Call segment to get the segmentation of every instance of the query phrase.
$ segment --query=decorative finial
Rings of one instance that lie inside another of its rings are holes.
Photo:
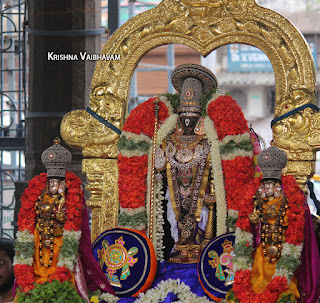
[[[60,144],[60,138],[58,137],[57,136],[54,140],[54,144],[56,145]]]

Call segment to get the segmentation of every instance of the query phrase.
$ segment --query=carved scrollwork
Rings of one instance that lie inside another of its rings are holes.
[[[163,0],[158,6],[129,20],[110,37],[102,51],[104,55],[112,54],[120,56],[120,60],[101,60],[97,63],[91,85],[90,108],[121,130],[126,114],[126,106],[131,78],[140,59],[151,49],[165,44],[176,43],[187,45],[205,56],[220,46],[232,43],[240,43],[252,45],[262,50],[269,58],[273,66],[276,82],[276,96],[275,117],[282,115],[299,106],[309,103],[315,103],[315,70],[311,53],[302,35],[287,19],[274,11],[261,7],[253,0]],[[291,162],[289,172],[296,171],[295,176],[304,181],[312,172],[315,150],[320,147],[318,133],[320,118],[309,109],[305,110],[279,122],[273,128],[276,145],[285,150]],[[69,145],[82,148],[85,158],[115,158],[117,154],[116,143],[118,135],[82,111],[77,111],[72,119],[67,117],[62,127],[63,137]],[[102,195],[96,194],[94,202],[103,205],[104,201]],[[114,209],[106,209],[107,215],[113,216]],[[97,179],[85,168],[92,180]],[[115,195],[113,203],[118,204],[118,199]],[[104,224],[94,220],[92,224]],[[75,121],[78,114],[79,122]]]
[[[118,178],[118,169],[116,160],[110,159],[85,159],[83,162],[83,172],[86,173],[89,183],[87,187],[91,194],[90,198],[87,202],[88,207],[92,209],[93,213],[92,218],[92,228],[91,237],[94,241],[98,235],[106,229],[109,229],[117,226],[117,216],[119,209],[118,203],[113,202],[118,200],[118,188],[117,184]]]

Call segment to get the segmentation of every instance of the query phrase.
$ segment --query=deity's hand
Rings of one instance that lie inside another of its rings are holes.
[[[59,221],[64,223],[66,221],[66,217],[65,212],[61,210],[57,210],[56,213],[56,219]]]

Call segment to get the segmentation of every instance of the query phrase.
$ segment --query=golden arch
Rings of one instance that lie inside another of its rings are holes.
[[[253,0],[163,0],[158,6],[129,20],[112,35],[103,48],[102,54],[106,56],[114,56],[113,60],[98,60],[91,85],[90,104],[91,109],[121,129],[125,118],[131,77],[138,63],[145,53],[158,46],[173,43],[183,44],[191,47],[204,56],[220,46],[232,43],[244,43],[260,48],[269,58],[273,66],[276,82],[276,100],[275,117],[282,115],[302,105],[315,102],[315,69],[311,53],[302,35],[288,20],[274,11],[261,7]],[[91,116],[84,109],[67,113],[61,124],[61,133],[64,140],[71,146],[82,149],[84,158],[83,170],[87,175],[89,182],[88,188],[92,195],[88,203],[93,211],[92,239],[106,229],[117,226],[118,202],[117,180],[118,174],[116,159],[117,155],[116,142],[119,136]],[[308,108],[277,123],[273,128],[275,144],[285,150],[290,158],[285,172],[295,175],[300,184],[305,183],[308,177],[313,174],[316,148],[320,145],[320,137],[317,133],[320,127],[320,115],[314,113],[312,109]]]

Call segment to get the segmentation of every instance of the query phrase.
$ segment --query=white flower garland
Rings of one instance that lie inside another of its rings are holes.
[[[112,295],[114,294],[107,293],[103,293],[98,297],[99,303],[102,300],[104,300],[109,303],[117,303],[120,299],[119,297]],[[90,300],[90,302],[95,302],[92,300]]]
[[[177,115],[179,114],[173,114],[167,118],[165,122],[158,131],[157,138],[157,146],[158,146],[163,143],[164,139],[173,131],[175,127],[179,116]]]
[[[220,147],[221,146],[225,145],[231,141],[234,141],[235,143],[239,143],[246,140],[249,141],[251,141],[250,134],[248,133],[243,133],[245,134],[233,135],[228,135],[224,137],[220,143]],[[251,151],[239,150],[235,150],[227,154],[222,155],[222,160],[232,160],[239,156],[242,157],[253,157],[253,150]]]
[[[252,247],[253,243],[253,234],[247,232],[237,227],[235,231],[235,242],[234,246],[239,245],[243,245]],[[238,257],[240,256],[235,256],[233,259],[233,268],[234,272],[247,269],[252,270],[253,259],[248,256],[244,256]]]
[[[179,280],[169,279],[165,281],[161,281],[155,288],[150,289],[145,293],[140,293],[138,297],[133,303],[158,303],[164,301],[169,293],[174,293],[178,297],[179,301],[174,302],[187,303],[206,303],[213,302],[204,297],[199,297],[191,291],[189,286]],[[120,298],[111,294],[107,293],[103,293],[98,296],[93,296],[100,300],[104,300],[110,303],[117,303],[120,299]],[[92,297],[90,302],[95,302]]]
[[[17,265],[18,264],[31,266],[33,264],[34,258],[34,234],[32,234],[29,230],[26,230],[22,231],[18,231],[16,235],[16,242],[23,243],[29,246],[33,246],[33,248],[28,251],[16,251],[14,258],[13,266]]]
[[[215,189],[217,210],[217,237],[227,232],[226,228],[227,210],[225,189],[221,158],[220,149],[219,150],[220,145],[217,134],[216,130],[212,121],[208,115],[204,121],[204,125],[205,133],[211,146],[210,152],[211,156],[212,174],[213,181]]]
[[[159,99],[161,101],[165,104],[168,110],[168,114],[170,117],[173,113],[173,108],[170,101],[168,100],[166,96],[160,96]]]
[[[67,253],[61,252],[61,247],[59,253],[57,266],[61,267],[65,266],[67,268],[71,271],[73,271],[77,261],[78,252],[78,248],[81,236],[81,231],[75,231],[63,230],[63,242],[66,243],[72,247],[72,253],[69,249]],[[18,243],[22,243],[34,246],[27,253],[24,251],[17,251],[15,255],[13,265],[26,265],[33,266],[35,249],[34,244],[34,234],[27,230],[22,231],[17,232],[16,240]]]
[[[78,253],[78,249],[81,236],[81,230],[76,231],[64,230],[63,233],[63,242],[68,244],[72,246],[72,254],[64,255],[66,254],[61,253],[61,248],[62,248],[64,244],[61,246],[59,254],[59,260],[57,264],[58,267],[62,267],[64,266],[70,270],[71,271],[73,271],[75,267],[77,261]]]
[[[145,294],[140,294],[138,298],[134,303],[156,303],[164,301],[170,292],[174,293],[180,300],[176,302],[181,302],[185,303],[189,302],[206,303],[211,302],[205,297],[199,297],[195,294],[190,291],[190,287],[184,283],[179,281],[180,279],[175,280],[169,279],[165,281],[161,281],[155,288],[148,290]]]
[[[125,139],[130,140],[131,140],[136,144],[141,142],[145,142],[150,144],[151,146],[152,144],[152,139],[142,133],[140,134],[136,134],[131,132],[123,131],[122,130],[121,137],[127,138]],[[120,151],[121,155],[128,158],[133,157],[140,157],[145,155],[148,154],[148,151],[144,151],[137,149],[131,150],[121,149]]]
[[[164,259],[163,250],[164,249],[163,242],[164,229],[163,228],[164,223],[163,218],[163,213],[162,202],[164,198],[164,194],[162,190],[162,182],[155,181],[154,192],[154,216],[153,235],[154,233],[153,243],[157,256],[160,261]],[[168,117],[157,133],[157,138],[156,147],[158,148],[163,141],[175,128],[178,116],[179,115],[175,114]],[[151,198],[151,180],[153,171],[152,162],[152,148],[150,148],[148,155],[148,163],[147,186],[146,202],[147,217],[150,218],[150,207],[149,202]],[[148,231],[150,228],[149,219],[148,221]]]
[[[163,209],[164,192],[163,191],[163,184],[162,180],[160,181],[156,181],[155,184],[155,206],[156,210],[155,214],[154,235],[155,235],[154,240],[154,244],[156,252],[157,258],[160,261],[164,261],[164,252],[163,238],[165,234],[164,231],[163,227],[165,223],[163,217],[164,210]]]

